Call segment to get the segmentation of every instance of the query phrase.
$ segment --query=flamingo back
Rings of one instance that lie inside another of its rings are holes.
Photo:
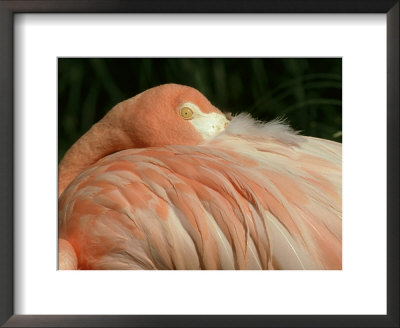
[[[178,145],[124,150],[103,158],[78,176],[59,198],[59,235],[75,248],[79,269],[341,269],[342,261],[341,172],[341,144],[325,140],[297,135],[280,122],[261,124],[241,114],[233,119],[229,127],[217,137],[197,145]]]

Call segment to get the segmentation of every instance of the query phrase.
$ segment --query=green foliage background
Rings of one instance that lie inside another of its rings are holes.
[[[59,161],[70,146],[109,110],[116,104],[149,88],[166,83],[177,83],[192,86],[204,94],[212,103],[223,111],[235,113],[247,112],[259,120],[267,121],[280,116],[286,117],[289,124],[296,130],[300,130],[302,134],[333,140],[341,142],[342,116],[342,58],[155,58],[59,58],[58,63],[58,133]]]

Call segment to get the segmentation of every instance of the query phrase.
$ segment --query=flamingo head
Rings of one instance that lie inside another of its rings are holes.
[[[140,94],[117,105],[115,109],[110,112],[110,117],[114,122],[118,121],[119,128],[123,130],[137,147],[147,147],[177,144],[194,145],[211,138],[223,131],[229,122],[228,118],[217,108],[210,103],[205,96],[195,89],[187,86],[172,84],[165,84],[145,91]]]

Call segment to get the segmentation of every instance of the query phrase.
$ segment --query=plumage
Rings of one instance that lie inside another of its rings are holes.
[[[165,143],[147,147],[131,147],[103,156],[79,171],[65,190],[60,189],[59,208],[60,268],[79,269],[341,269],[342,231],[341,204],[341,143],[298,135],[280,121],[265,123],[257,122],[248,115],[240,114],[232,119],[224,130],[219,130],[212,136],[184,144]],[[77,261],[67,259],[64,244],[72,245]]]

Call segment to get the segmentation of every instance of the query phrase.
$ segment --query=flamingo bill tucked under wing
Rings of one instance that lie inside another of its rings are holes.
[[[195,89],[177,85],[163,85],[149,90],[117,106],[85,136],[72,147],[60,164],[59,233],[59,269],[342,269],[341,174],[341,144],[331,141],[297,135],[290,128],[278,121],[260,124],[244,113],[234,117],[230,122]]]

